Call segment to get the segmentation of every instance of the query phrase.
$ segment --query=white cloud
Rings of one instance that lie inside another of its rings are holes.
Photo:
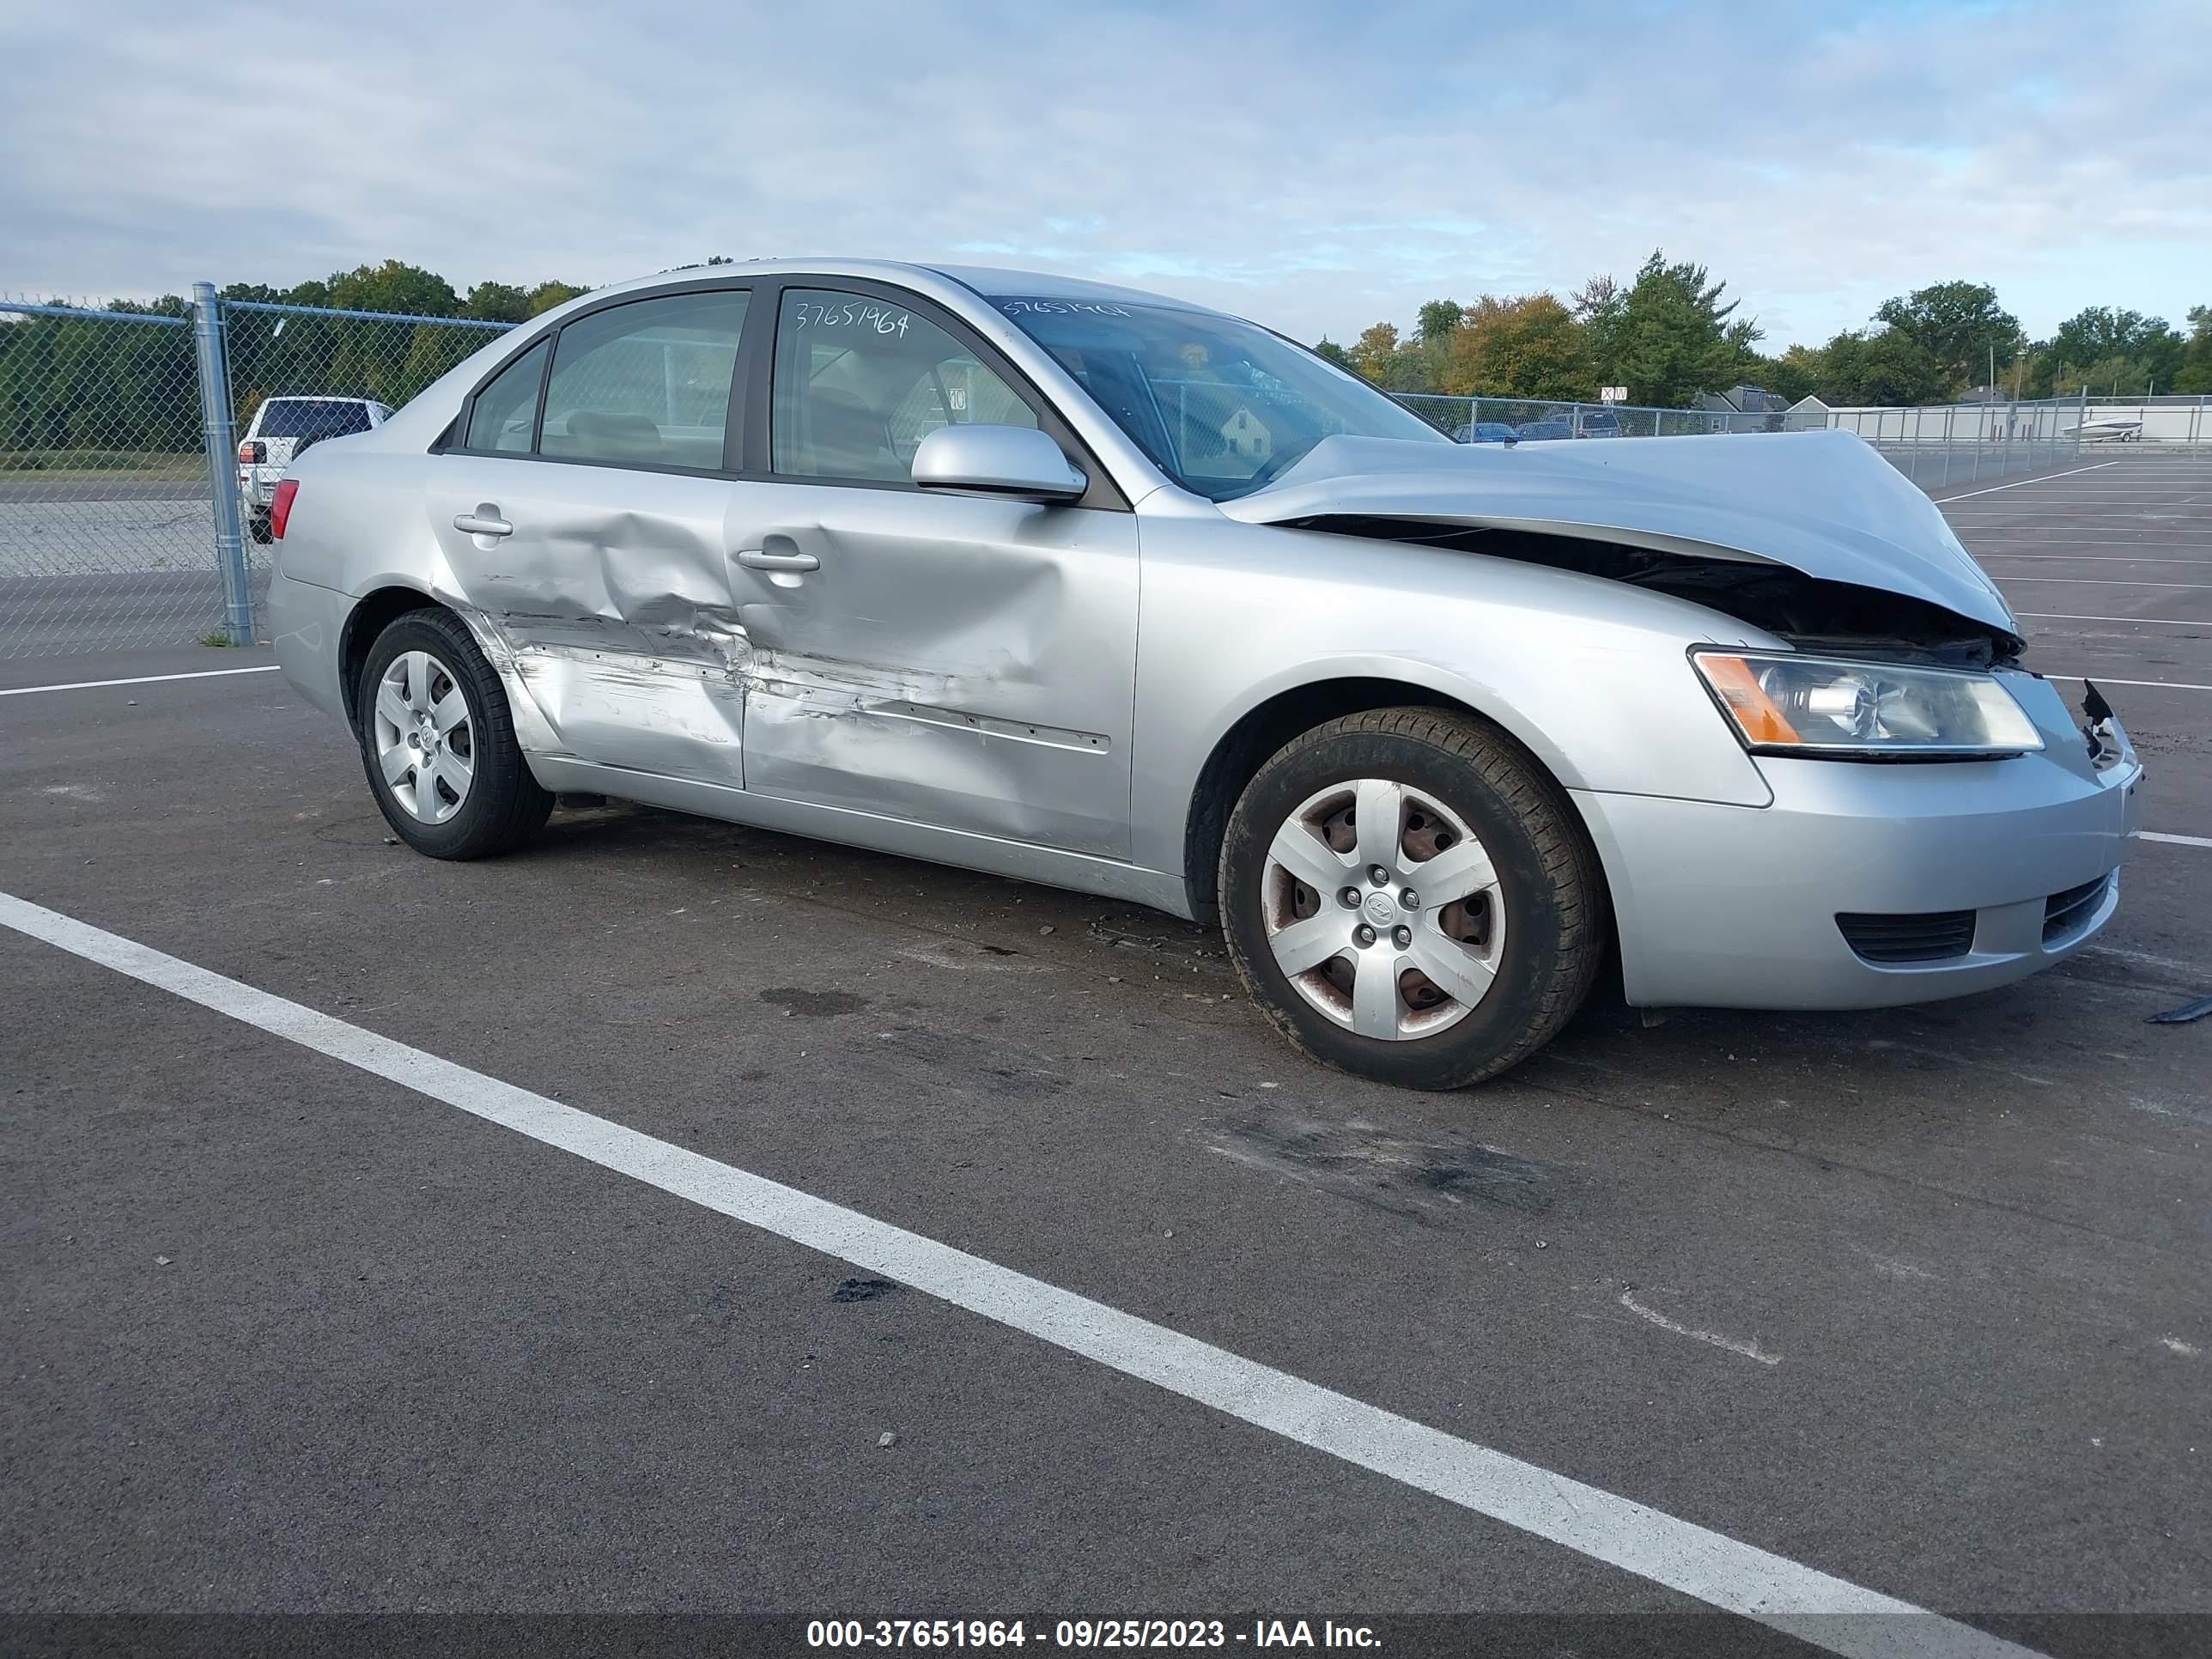
[[[2166,313],[2212,300],[2212,19],[2199,0],[2106,5],[1633,6],[1591,1],[1529,8],[1216,4],[1089,9],[842,0],[836,7],[402,4],[214,8],[100,3],[0,25],[0,286],[91,295],[174,291],[197,277],[286,283],[385,256],[425,264],[456,281],[607,280],[705,256],[827,252],[1036,264],[1095,273],[1228,305],[1310,337],[1410,315],[1423,298],[1573,285],[1597,269],[1625,274],[1656,245],[1724,276],[1779,344],[1860,322],[1884,295],[1958,276],[1991,281],[2034,332],[2089,302]]]

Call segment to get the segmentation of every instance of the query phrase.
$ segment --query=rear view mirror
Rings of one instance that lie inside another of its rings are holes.
[[[1050,436],[1036,428],[1010,425],[977,423],[945,426],[924,436],[914,456],[909,473],[915,484],[923,489],[999,495],[1042,501],[1070,501],[1083,495],[1089,482]]]

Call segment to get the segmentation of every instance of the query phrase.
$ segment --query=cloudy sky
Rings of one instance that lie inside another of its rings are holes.
[[[931,4],[926,0],[591,4],[465,0],[245,5],[83,0],[0,12],[0,292],[94,298],[176,291],[197,278],[289,283],[390,256],[430,266],[455,282],[605,281],[704,258],[834,252],[1072,270],[1221,304],[1309,338],[1410,317],[1424,298],[1570,289],[1596,270],[1628,274],[1654,246],[1707,264],[1761,320],[1770,349],[1859,324],[1885,295],[1953,276],[1990,281],[2033,334],[2091,302],[2167,315],[2212,301],[2212,3],[1917,0],[1317,3],[1313,0]]]

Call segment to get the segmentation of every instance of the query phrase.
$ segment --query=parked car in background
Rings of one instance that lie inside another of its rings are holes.
[[[1516,428],[1508,423],[1498,422],[1480,422],[1459,427],[1451,434],[1455,442],[1477,444],[1498,443],[1510,445],[1519,441]]]
[[[1622,435],[1622,428],[1617,414],[1609,409],[1595,409],[1583,411],[1577,420],[1577,435],[1585,438],[1616,438]]]
[[[381,425],[394,411],[374,399],[337,397],[282,396],[265,398],[257,410],[238,450],[240,495],[252,539],[265,544],[270,542],[270,512],[276,484],[293,461],[313,445],[328,438],[370,431]]]
[[[1565,416],[1554,416],[1521,424],[1516,429],[1517,439],[1522,441],[1539,441],[1571,439],[1576,435],[1572,423]]]
[[[2007,984],[2072,955],[2115,914],[2143,775],[2124,730],[2094,690],[2081,716],[2024,661],[2025,630],[1930,501],[1856,434],[1829,431],[1531,450],[1457,444],[1364,381],[1249,322],[1134,290],[1032,273],[863,262],[765,262],[670,273],[580,296],[486,345],[386,422],[298,456],[275,493],[269,617],[283,672],[358,742],[368,786],[394,834],[427,856],[469,860],[519,846],[539,831],[559,791],[601,795],[1019,878],[1218,921],[1242,982],[1279,1030],[1316,1059],[1389,1083],[1452,1088],[1511,1067],[1558,1033],[1610,961],[1631,1004],[1814,1009],[1906,1004]],[[732,905],[702,958],[772,951],[772,916]],[[456,883],[440,881],[398,928],[475,925]],[[560,879],[551,858],[502,884]]]

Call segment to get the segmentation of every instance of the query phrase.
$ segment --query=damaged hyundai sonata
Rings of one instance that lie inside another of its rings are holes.
[[[586,295],[497,340],[372,432],[315,445],[278,488],[270,615],[290,681],[357,734],[370,788],[396,834],[428,855],[466,860],[516,847],[544,824],[557,791],[600,794],[1033,880],[1219,921],[1243,983],[1297,1047],[1345,1070],[1418,1088],[1457,1087],[1504,1071],[1558,1033],[1612,956],[1630,1003],[1814,1010],[1903,1004],[2006,984],[2074,952],[2113,915],[2142,772],[2124,731],[2094,694],[2086,720],[2026,666],[2016,619],[1929,501],[1854,434],[1825,432],[1510,447],[1457,445],[1364,382],[1267,331],[1216,312],[1118,288],[1011,271],[779,261],[679,272]]]

